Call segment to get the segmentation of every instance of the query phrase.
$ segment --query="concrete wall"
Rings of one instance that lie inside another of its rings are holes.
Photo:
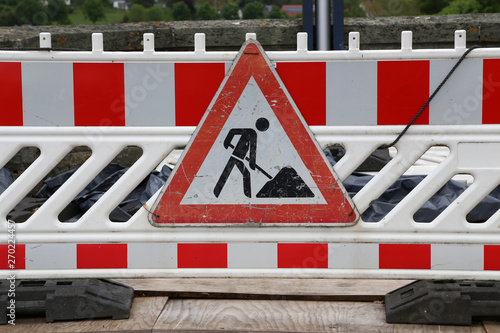
[[[104,36],[104,50],[109,51],[113,50],[127,51],[142,50],[142,34],[147,33],[155,33],[156,50],[187,51],[193,50],[195,33],[202,32],[206,34],[206,46],[208,51],[221,50],[238,50],[243,42],[247,32],[254,32],[265,50],[296,50],[296,34],[303,31],[302,21],[298,19],[286,20],[199,21],[173,22],[155,22],[100,25],[58,26],[38,26],[4,27],[0,28],[0,48],[19,47],[38,47],[38,33],[43,32],[52,32],[53,47],[71,48],[91,50],[91,32],[102,32]],[[480,44],[486,47],[500,47],[500,13],[498,14],[481,14],[438,16],[369,18],[345,18],[345,36],[353,30],[361,33],[361,49],[400,49],[400,38],[402,30],[412,30],[414,38],[413,48],[448,48],[453,47],[454,30],[462,29],[467,31],[467,40],[469,45]]]

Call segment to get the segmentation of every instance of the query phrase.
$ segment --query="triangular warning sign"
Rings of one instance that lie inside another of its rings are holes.
[[[349,225],[356,222],[359,215],[352,202],[324,155],[275,70],[258,42],[250,39],[243,46],[180,159],[161,192],[149,217],[152,224],[157,226],[174,225],[222,225],[255,223],[259,225],[307,225],[328,226]]]

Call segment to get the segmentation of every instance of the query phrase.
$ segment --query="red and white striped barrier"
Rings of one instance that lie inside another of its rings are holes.
[[[168,52],[149,61],[146,50],[145,60],[137,55],[126,55],[113,61],[103,61],[102,52],[85,54],[70,61],[60,61],[56,55],[52,61],[42,61],[44,57],[20,61],[7,61],[0,51],[0,94],[5,112],[0,119],[0,126],[196,126],[210,103],[231,64],[228,54],[208,56],[211,52],[200,53],[191,60],[169,59]],[[450,49],[437,59],[435,50],[411,50],[404,45],[397,60],[387,59],[387,51],[378,51],[380,60],[376,60],[377,51],[359,51],[351,44],[352,50],[345,51],[341,60],[326,55],[319,61],[319,54],[327,52],[297,52],[284,61],[276,57],[276,70],[309,125],[406,125],[454,65],[457,60],[449,58]],[[500,114],[495,110],[500,101],[500,59],[497,54],[484,57],[481,51],[473,51],[457,70],[443,89],[419,118],[415,124],[447,125],[464,124],[500,124]],[[454,51],[458,54],[465,49],[457,46]],[[464,42],[457,33],[457,44]]]
[[[128,269],[217,268],[236,268],[240,269],[259,268],[366,269],[392,269],[459,270],[500,271],[500,245],[426,244],[323,243],[322,243],[146,243],[94,244],[17,244],[18,252],[15,269],[40,270],[47,269]],[[0,269],[7,269],[7,245],[0,245]]]

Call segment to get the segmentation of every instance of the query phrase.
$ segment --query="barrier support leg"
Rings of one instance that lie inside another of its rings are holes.
[[[434,281],[426,280],[417,281],[388,293],[385,297],[386,319],[387,323],[418,324],[459,325],[470,325],[477,320],[492,319],[498,320],[500,316],[500,282],[490,281],[470,281],[438,280]]]

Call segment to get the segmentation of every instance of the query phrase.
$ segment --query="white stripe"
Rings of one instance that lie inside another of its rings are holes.
[[[177,268],[177,244],[173,243],[130,243],[128,246],[128,268],[143,268],[147,269],[154,268]]]
[[[482,59],[466,59],[460,65],[430,103],[429,116],[429,124],[434,125],[450,124],[454,125],[461,124],[482,124],[482,119],[483,63]],[[430,63],[430,93],[431,95],[456,63],[456,60],[432,60]]]
[[[126,126],[175,126],[175,94],[174,63],[125,63],[124,67],[125,83],[125,104]]]
[[[330,243],[328,246],[328,262],[329,260],[328,267],[331,269],[379,269],[379,244],[349,243]]]
[[[26,265],[26,269],[76,269],[76,244],[69,244],[65,243],[63,244],[27,244],[25,248],[26,250],[26,257],[25,261]]]
[[[277,268],[277,243],[228,243],[228,268]]]
[[[377,125],[377,61],[369,61],[363,62],[359,61],[357,62],[326,62],[326,125]]]
[[[24,125],[33,126],[74,126],[74,105],[73,82],[73,63],[26,62],[22,62],[22,88],[23,110],[23,119]]]
[[[484,245],[476,244],[472,245],[462,244],[431,244],[431,269],[444,270],[484,270]]]

